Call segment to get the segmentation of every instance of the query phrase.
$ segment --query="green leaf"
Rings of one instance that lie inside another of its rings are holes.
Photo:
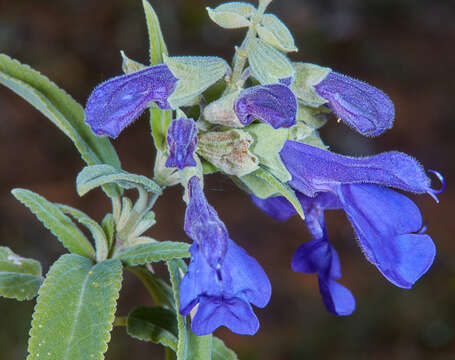
[[[251,41],[248,51],[248,59],[252,75],[262,84],[270,84],[279,83],[279,80],[289,78],[294,76],[295,71],[289,59],[283,54],[262,40],[256,38]]]
[[[156,223],[154,211],[150,211],[144,215],[142,219],[138,222],[134,229],[134,231],[130,234],[129,238],[135,238],[139,237]]]
[[[64,214],[57,205],[50,202],[41,196],[31,191],[23,189],[13,189],[11,192],[17,199],[31,210],[43,224],[48,229],[55,235],[70,252],[89,258],[93,258],[95,254],[93,247],[89,241],[69,217]]]
[[[30,300],[36,296],[41,285],[42,277],[41,264],[37,261],[32,259],[24,258],[16,254],[7,247],[0,246],[0,296],[13,299],[22,300]]]
[[[122,58],[122,69],[125,74],[128,74],[144,69],[146,66],[142,64],[127,57],[123,50],[120,51]]]
[[[168,52],[164,40],[158,17],[152,7],[147,0],[143,0],[143,5],[146,18],[149,41],[150,64],[153,65],[163,63],[163,54],[167,56]],[[172,111],[168,110],[163,110],[157,107],[150,107],[150,124],[155,146],[159,151],[165,151],[167,147],[166,137],[168,128],[172,120]]]
[[[105,233],[102,227],[95,221],[82,211],[66,205],[58,204],[56,205],[65,213],[70,215],[80,223],[87,227],[87,228],[91,233],[95,242],[96,252],[96,258],[97,262],[101,262],[107,258],[109,251],[109,246],[107,238]]]
[[[297,212],[301,217],[303,219],[305,219],[304,213],[300,203],[298,199],[295,194],[294,190],[286,184],[283,183],[274,176],[264,169],[260,169],[254,174],[258,177],[262,179],[272,186],[276,188],[279,193],[283,196],[293,205]]]
[[[127,331],[130,336],[143,341],[150,341],[161,344],[170,348],[175,351],[177,351],[178,336],[178,326],[175,312],[161,307],[142,307],[137,307],[128,315],[127,326]]]
[[[249,27],[251,18],[255,15],[256,9],[251,4],[243,2],[232,2],[219,5],[219,6],[214,9],[207,7],[208,14],[212,21],[213,21],[218,25],[224,28],[231,29],[236,28]]]
[[[167,262],[174,296],[175,310],[177,315],[178,333],[177,360],[208,359],[212,359],[212,335],[197,336],[191,331],[189,318],[181,316],[179,312],[179,288],[181,279],[186,270],[186,264],[181,260],[171,260]]]
[[[115,221],[113,216],[111,213],[107,213],[109,214],[106,214],[102,221],[101,225],[106,236],[106,237],[108,244],[108,248],[111,249],[114,243],[115,229]]]
[[[263,24],[257,27],[257,31],[260,38],[277,49],[284,52],[289,52],[298,51],[295,45],[293,36],[287,27],[279,18],[272,14],[265,14],[262,18],[261,23]]]
[[[305,124],[314,129],[319,129],[327,123],[327,111],[331,112],[323,107],[317,108],[308,107],[300,103],[298,105],[297,120],[303,121]]]
[[[70,138],[76,147],[84,161],[89,165],[106,163],[115,167],[120,168],[120,162],[114,148],[107,138],[96,136],[86,124],[84,120],[84,111],[81,105],[77,103],[74,99],[47,78],[31,68],[5,55],[0,55],[0,83],[6,86],[27,101],[48,118],[62,131]],[[118,196],[120,190],[114,186],[105,187],[105,191],[111,196]]]
[[[178,334],[178,339],[176,355],[177,355],[177,360],[192,360],[188,358],[188,343],[189,343],[187,327],[187,318],[180,315],[179,310],[180,305],[179,298],[179,289],[181,278],[180,271],[181,271],[178,265],[178,261],[174,260],[167,261],[168,270],[170,275],[170,280],[174,296],[174,302],[175,306],[174,310],[177,316]]]
[[[268,197],[280,195],[285,197],[294,207],[303,220],[305,218],[304,213],[300,203],[292,188],[278,179],[266,169],[260,168],[253,173],[239,178],[245,187],[246,184],[247,189],[255,195],[263,199]]]
[[[332,70],[326,67],[322,67],[314,64],[297,62],[293,64],[296,71],[295,78],[290,87],[298,99],[305,105],[316,108],[328,102],[328,101],[319,96],[314,88],[314,86],[320,83]]]
[[[168,100],[172,108],[188,105],[192,100],[220,79],[227,73],[229,66],[225,60],[218,57],[200,57],[194,56],[172,57],[164,56],[164,61],[178,81],[176,88]]]
[[[143,0],[143,5],[146,18],[147,27],[149,39],[149,44],[150,64],[152,65],[159,64],[163,62],[163,54],[167,55],[168,53],[161,29],[158,17],[153,8],[147,0]]]
[[[169,309],[174,309],[175,307],[173,293],[171,288],[164,280],[160,278],[143,266],[138,266],[136,267],[129,267],[128,270],[136,275],[140,279],[151,295],[156,305],[159,306],[165,307]]]
[[[237,356],[231,349],[227,348],[223,341],[217,337],[213,336],[212,356],[212,360],[238,360]]]
[[[144,176],[140,175],[131,174],[127,172],[108,165],[94,165],[90,166],[86,166],[78,175],[76,180],[77,192],[81,197],[91,190],[97,187],[105,184],[114,183],[125,189],[130,189],[138,186],[139,185],[144,187],[146,191],[160,194],[162,190],[160,186],[150,179]]]
[[[292,177],[282,162],[279,153],[288,139],[288,129],[283,128],[279,129],[274,129],[267,124],[257,123],[244,128],[254,139],[254,141],[250,148],[251,152],[255,154],[259,159],[261,165],[266,167],[271,172],[281,181],[285,183],[291,180]]]
[[[328,149],[328,147],[324,144],[319,135],[318,131],[302,122],[303,121],[298,121],[296,125],[295,125],[289,129],[289,140],[298,141],[306,144],[324,149]]]
[[[109,259],[95,265],[88,259],[72,254],[65,254],[52,265],[40,290],[33,316],[28,349],[29,353],[27,360],[70,360],[81,359],[100,360],[104,359],[103,354],[106,352],[116,308],[116,301],[118,297],[122,279],[122,267],[120,261],[116,259]]]
[[[186,243],[166,241],[151,243],[141,244],[125,248],[114,256],[119,259],[127,266],[141,265],[153,262],[157,262],[167,260],[178,258],[185,258],[190,256],[189,251],[190,245]]]

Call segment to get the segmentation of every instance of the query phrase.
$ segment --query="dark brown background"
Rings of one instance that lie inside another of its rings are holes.
[[[243,193],[221,176],[211,176],[206,187],[207,196],[228,226],[232,238],[255,256],[265,269],[273,283],[273,296],[268,308],[256,311],[262,323],[259,333],[253,337],[238,336],[224,330],[217,332],[244,359],[278,360],[305,359],[455,359],[455,281],[453,204],[455,194],[451,181],[454,170],[452,137],[454,129],[455,61],[455,4],[448,0],[275,0],[269,8],[286,22],[295,36],[300,52],[292,58],[324,65],[369,82],[386,91],[396,104],[396,123],[394,128],[378,139],[362,138],[334,120],[322,131],[325,140],[335,150],[345,154],[362,155],[395,149],[412,154],[426,167],[440,170],[447,179],[448,189],[437,206],[427,195],[417,199],[438,249],[435,264],[412,291],[406,291],[392,286],[363,257],[357,246],[350,226],[342,213],[329,213],[328,218],[330,236],[340,253],[344,276],[341,282],[352,290],[357,300],[357,309],[353,317],[341,318],[327,314],[322,304],[314,276],[292,273],[289,265],[292,254],[298,245],[309,238],[304,225],[297,219],[282,223],[271,220],[257,210]],[[0,0],[0,50],[41,71],[84,104],[95,84],[121,73],[119,50],[123,49],[132,59],[147,62],[147,41],[141,2],[137,0],[84,1],[76,0]],[[5,88],[0,88],[0,242],[25,256],[34,257],[43,262],[45,272],[64,250],[30,213],[11,196],[9,190],[14,187],[28,188],[56,201],[79,207],[99,220],[110,207],[99,190],[79,199],[74,189],[74,180],[83,163],[70,142],[52,124],[29,105]],[[208,20],[204,6],[217,6],[219,1],[185,0],[151,0],[159,15],[171,55],[218,55],[230,60],[234,44],[239,44],[243,31],[222,30]],[[20,303],[0,298],[0,359],[24,359],[33,302]],[[144,116],[114,141],[126,170],[151,176],[154,150],[147,123]],[[182,230],[184,208],[179,188],[168,190],[156,207],[159,222],[150,234],[159,239],[188,240]],[[158,346],[129,339],[121,327],[113,332],[107,359],[160,359],[162,351]],[[126,275],[118,313],[124,315],[136,304],[152,304],[138,281]]]

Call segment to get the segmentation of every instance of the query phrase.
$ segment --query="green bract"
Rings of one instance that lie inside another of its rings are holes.
[[[332,69],[308,63],[294,63],[295,73],[296,74],[295,79],[291,84],[291,88],[299,100],[305,105],[313,107],[318,107],[328,102],[319,96],[315,91],[314,86],[321,82],[331,71]]]
[[[252,75],[262,84],[270,84],[279,83],[280,80],[294,77],[295,71],[290,61],[286,56],[264,41],[260,39],[253,39],[248,48],[248,57]]]

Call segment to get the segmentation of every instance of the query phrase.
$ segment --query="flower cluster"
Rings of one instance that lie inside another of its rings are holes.
[[[394,105],[386,94],[371,85],[312,64],[296,63],[295,68],[302,68],[301,73],[265,84],[261,74],[254,76],[262,84],[245,87],[245,79],[235,86],[228,85],[221,97],[210,102],[198,101],[201,116],[196,120],[186,117],[179,107],[195,105],[190,101],[174,106],[170,100],[186,80],[169,65],[161,64],[111,79],[94,89],[86,105],[86,121],[96,134],[116,137],[149,106],[177,110],[180,115],[170,123],[166,133],[165,168],[181,173],[181,184],[185,187],[187,206],[184,225],[185,232],[192,240],[190,265],[180,284],[180,314],[189,315],[198,306],[192,320],[192,329],[198,335],[208,334],[223,325],[240,334],[254,334],[260,326],[250,304],[264,308],[271,297],[271,285],[261,266],[231,239],[226,227],[204,196],[202,183],[203,171],[226,173],[243,189],[250,193],[252,201],[267,214],[278,220],[285,220],[302,210],[305,215],[305,222],[313,239],[299,247],[292,258],[292,269],[297,272],[317,274],[323,301],[329,312],[339,315],[349,315],[355,310],[355,300],[350,291],[338,282],[341,277],[340,259],[329,238],[324,218],[325,210],[341,209],[345,212],[355,231],[359,245],[368,260],[394,285],[408,290],[430,268],[435,256],[435,245],[423,226],[420,211],[413,201],[399,191],[430,195],[435,198],[442,190],[431,189],[431,181],[424,169],[414,158],[399,152],[389,152],[367,157],[354,158],[333,153],[327,149],[318,136],[317,128],[322,125],[325,115],[331,112],[356,131],[366,136],[377,136],[393,126]],[[442,176],[434,171],[444,186]]]

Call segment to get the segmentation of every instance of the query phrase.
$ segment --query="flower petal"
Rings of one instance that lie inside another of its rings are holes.
[[[234,110],[242,125],[249,125],[255,118],[270,125],[275,129],[283,127],[288,128],[296,123],[297,105],[297,101],[294,94],[287,86],[279,84],[274,84],[270,85],[260,85],[248,88],[242,91],[234,103]]]
[[[403,153],[397,152],[389,152],[367,157],[356,158],[336,154],[329,151],[294,141],[287,141],[280,153],[281,158],[284,164],[293,177],[289,184],[295,189],[310,197],[314,197],[317,192],[334,191],[338,184],[361,183],[371,183],[383,185],[417,193],[423,193],[431,191],[430,180],[419,163],[413,158]]]
[[[336,315],[343,316],[351,315],[355,309],[355,300],[351,292],[346,288],[334,280],[330,279],[325,279],[319,276],[319,285],[321,294],[325,305],[328,311]]]
[[[164,167],[173,168],[175,167],[181,170],[186,167],[191,166],[197,166],[196,162],[194,158],[194,154],[197,142],[197,127],[193,119],[181,117],[172,121],[167,134],[167,140],[169,147],[169,156]]]
[[[393,103],[387,95],[380,90],[366,83],[332,71],[329,73],[325,79],[314,87],[319,96],[329,101],[329,106],[340,119],[363,135],[372,136],[377,136],[393,126],[393,122],[395,114]]]
[[[105,135],[116,138],[122,130],[136,119],[147,107],[151,101],[156,102],[159,107],[164,109],[170,107],[166,100],[174,90],[178,80],[175,78],[166,65],[157,65],[126,75],[115,77],[97,86],[91,94],[87,102],[85,110],[85,120],[90,126],[95,134],[100,135]]]
[[[264,199],[259,198],[253,194],[250,194],[251,199],[255,205],[268,215],[276,220],[283,221],[288,219],[297,213],[295,209],[291,203],[287,199],[282,196],[271,197]]]
[[[271,296],[271,284],[266,274],[258,262],[243,249],[237,245],[231,240],[229,240],[228,252],[227,252],[221,275],[223,279],[229,279],[228,275],[230,276],[232,285],[230,291],[237,294],[241,293],[245,295],[246,300],[256,306],[262,308],[268,304]]]
[[[220,220],[216,211],[213,207],[209,205],[203,191],[198,178],[194,175],[188,183],[189,199],[185,214],[184,229],[188,236],[198,243],[202,252],[211,266],[215,269],[219,268],[224,259],[227,249],[228,233],[224,223]]]
[[[412,201],[405,196],[392,190],[379,186],[367,184],[358,184],[354,185],[344,185],[340,187],[340,199],[349,218],[358,236],[360,245],[367,259],[376,266],[388,280],[397,286],[404,288],[411,288],[416,281],[426,272],[433,262],[435,254],[435,246],[430,236],[423,234],[412,234],[419,231],[422,225],[422,221],[419,209]]]
[[[271,293],[271,285],[265,273],[258,263],[241,248],[229,239],[227,253],[224,261],[218,270],[211,267],[195,241],[190,249],[192,257],[186,274],[180,284],[180,314],[187,315],[199,303],[192,325],[194,332],[199,335],[210,333],[220,326],[225,326],[240,334],[252,334],[256,332],[259,325],[250,305],[251,303],[259,307],[264,307],[270,299]]]
[[[221,326],[225,326],[235,333],[245,335],[254,335],[259,328],[259,322],[250,305],[247,301],[236,297],[227,299],[222,297],[218,298],[206,297],[202,296],[197,312],[191,323],[191,327],[194,333],[199,336],[209,334]]]

